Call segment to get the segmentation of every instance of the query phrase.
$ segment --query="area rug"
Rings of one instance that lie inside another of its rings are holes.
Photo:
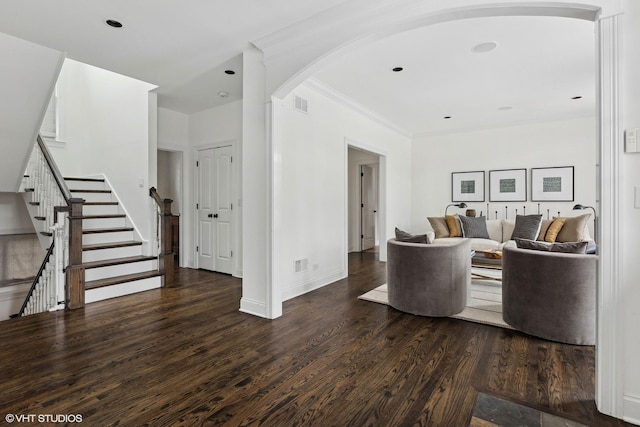
[[[497,277],[495,272],[487,271],[489,269],[477,269],[473,268],[472,275],[471,294],[466,307],[462,312],[449,317],[511,329],[513,329],[502,320],[502,296],[501,281],[489,279],[482,277],[477,277],[477,273],[486,276]],[[388,305],[388,294],[387,285],[384,284],[358,297],[363,300]]]
[[[582,424],[526,406],[483,393],[479,393],[474,407],[474,411],[470,422],[469,427],[509,427],[513,426],[548,427],[558,426],[569,427],[587,427]]]

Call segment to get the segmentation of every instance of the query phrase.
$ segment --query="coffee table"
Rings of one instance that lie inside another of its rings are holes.
[[[490,258],[485,255],[484,251],[475,251],[471,259],[472,269],[472,277],[486,279],[496,280],[501,281],[502,259],[500,258]]]

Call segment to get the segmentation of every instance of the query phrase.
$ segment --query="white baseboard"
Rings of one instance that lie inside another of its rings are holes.
[[[314,278],[305,282],[283,291],[283,301],[285,301],[315,290],[347,277],[347,273],[343,267],[337,270],[320,277]]]
[[[130,282],[88,290],[85,293],[85,303],[91,303],[121,296],[128,295],[153,289],[160,288],[162,283],[160,275],[142,280]]]
[[[259,317],[268,318],[267,315],[266,304],[263,302],[252,300],[248,298],[242,297],[240,301],[240,307],[239,311],[249,314],[254,315]]]
[[[242,278],[243,276],[243,270],[241,269],[236,269],[232,275],[237,278]]]
[[[623,419],[628,422],[638,425],[640,425],[640,397],[626,394],[625,393],[623,401]]]

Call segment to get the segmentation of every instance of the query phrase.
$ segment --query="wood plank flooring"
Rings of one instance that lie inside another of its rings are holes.
[[[594,426],[617,426],[626,424],[598,413],[594,403],[594,348],[563,345],[533,338],[514,331],[447,318],[435,319],[404,314],[386,306],[358,300],[357,296],[385,282],[385,264],[375,261],[375,253],[350,254],[348,278],[285,303],[283,317],[272,321],[238,312],[242,282],[229,276],[184,268],[176,271],[177,286],[91,304],[80,310],[41,314],[0,323],[0,420],[7,414],[81,414],[85,426],[177,426],[210,425],[251,426],[468,426],[478,392],[483,392]]]

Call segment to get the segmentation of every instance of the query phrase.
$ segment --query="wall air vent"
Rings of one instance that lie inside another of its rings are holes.
[[[308,112],[307,107],[307,100],[299,96],[295,95],[294,96],[294,109],[306,113]]]

